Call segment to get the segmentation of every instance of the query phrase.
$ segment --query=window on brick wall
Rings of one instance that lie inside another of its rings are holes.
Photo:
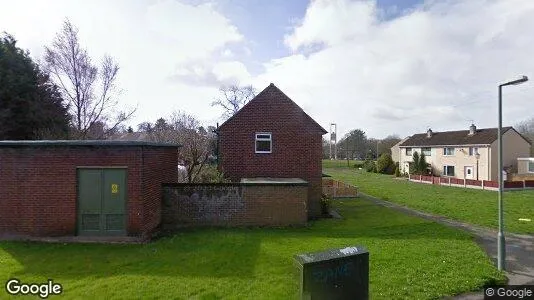
[[[258,153],[272,153],[272,134],[270,133],[256,133],[255,138],[255,152]]]

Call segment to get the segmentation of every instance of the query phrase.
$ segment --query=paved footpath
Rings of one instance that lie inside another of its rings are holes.
[[[524,285],[529,284],[534,285],[534,236],[530,235],[522,235],[509,233],[505,233],[506,241],[506,275],[509,280],[508,284],[513,285]],[[411,215],[434,221],[441,224],[463,230],[472,233],[475,237],[476,241],[485,251],[490,258],[497,264],[497,231],[492,230],[453,220],[419,211],[380,199],[361,193],[359,193],[361,197],[369,200],[379,205],[384,206]],[[464,294],[449,299],[459,299],[466,300],[483,299],[483,292]]]

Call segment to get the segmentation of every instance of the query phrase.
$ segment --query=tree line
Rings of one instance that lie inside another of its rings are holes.
[[[339,159],[360,160],[364,160],[369,157],[371,157],[375,159],[385,152],[391,154],[391,148],[401,140],[398,135],[393,134],[382,139],[368,138],[364,130],[360,129],[353,129],[337,142],[336,153],[334,153],[334,148],[332,145],[332,157],[336,157]],[[329,140],[330,136],[323,140],[323,158],[327,159],[330,158],[330,144]]]

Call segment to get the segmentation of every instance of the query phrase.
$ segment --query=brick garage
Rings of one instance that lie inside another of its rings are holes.
[[[162,183],[172,183],[177,181],[177,145],[162,145],[143,142],[103,141],[0,141],[0,236],[73,236],[79,234],[78,212],[79,190],[78,177],[81,170],[103,170],[122,169],[125,174],[126,190],[120,189],[125,195],[124,227],[125,235],[145,238],[150,236],[161,222],[161,191]]]
[[[308,188],[308,183],[300,179],[291,179],[287,178],[279,179],[270,178],[261,180],[257,179],[250,181],[245,180],[239,183],[201,184],[170,184],[164,186],[164,194],[162,220],[163,228],[170,230],[182,227],[207,226],[274,226],[297,225],[305,224],[307,220],[306,207]]]
[[[312,218],[320,216],[320,201],[322,189],[322,135],[327,132],[308,115],[294,102],[272,83],[250,101],[237,113],[218,128],[219,140],[219,169],[227,177],[233,181],[238,182],[243,178],[265,177],[284,178],[301,178],[309,183],[307,209],[308,217]],[[256,146],[257,134],[266,133],[271,139],[271,152],[258,153]]]

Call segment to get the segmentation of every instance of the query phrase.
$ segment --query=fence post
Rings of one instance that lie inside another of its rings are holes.
[[[449,176],[448,181],[448,185],[451,186],[451,179]]]
[[[482,180],[481,186],[484,191],[484,180]]]
[[[422,182],[422,175],[419,175],[419,182],[423,183]]]
[[[466,185],[466,181],[465,176],[463,180],[464,182],[464,188],[465,188],[467,184]]]

